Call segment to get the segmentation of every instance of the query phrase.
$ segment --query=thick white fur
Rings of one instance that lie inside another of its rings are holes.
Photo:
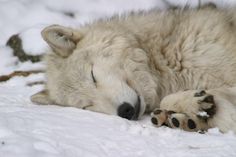
[[[93,23],[77,29],[66,28],[61,26],[48,26],[42,33],[52,50],[46,57],[47,65],[47,78],[46,91],[32,96],[32,101],[45,104],[52,103],[67,106],[72,106],[109,114],[117,114],[117,108],[123,102],[128,102],[133,105],[136,101],[138,94],[141,98],[141,107],[140,116],[145,112],[151,112],[154,108],[159,107],[161,99],[165,96],[180,90],[189,89],[208,89],[222,87],[230,87],[236,85],[236,14],[234,10],[220,10],[206,7],[202,9],[155,11],[132,13],[121,16],[116,16],[110,19],[97,21]],[[94,85],[91,75],[92,68],[97,82]]]

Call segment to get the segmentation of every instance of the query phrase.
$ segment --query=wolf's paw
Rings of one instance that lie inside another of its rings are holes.
[[[216,112],[216,107],[214,99],[214,96],[207,93],[207,92],[203,90],[201,91],[186,91],[173,94],[164,98],[160,105],[160,109],[155,109],[151,114],[151,121],[155,126],[159,127],[163,125],[166,125],[172,128],[179,128],[188,131],[201,131],[206,130],[209,128],[208,123],[208,119],[213,117]]]
[[[165,125],[166,126],[173,128],[178,128],[182,129],[186,131],[201,131],[206,130],[207,126],[205,122],[202,120],[196,117],[191,117],[186,114],[182,113],[177,113],[173,111],[162,110],[160,109],[156,109],[152,112],[151,116],[151,120],[152,124],[158,127]]]

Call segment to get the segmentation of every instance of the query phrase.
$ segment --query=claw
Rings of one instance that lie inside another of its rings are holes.
[[[203,102],[210,103],[214,103],[214,99],[213,95],[208,95],[210,96],[206,96],[203,101]]]
[[[194,94],[194,97],[200,97],[205,95],[207,93],[203,90]]]
[[[208,113],[207,114],[211,117],[216,113],[216,106],[214,105],[212,105],[212,107],[208,109],[203,110]]]

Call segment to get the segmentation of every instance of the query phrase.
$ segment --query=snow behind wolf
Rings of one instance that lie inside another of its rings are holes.
[[[42,104],[55,104],[65,106],[72,106],[98,112],[116,115],[129,119],[137,119],[146,112],[150,112],[159,106],[161,100],[166,96],[175,92],[187,89],[208,89],[222,87],[230,87],[236,85],[236,15],[234,10],[220,10],[206,7],[201,9],[178,10],[170,10],[162,12],[155,10],[147,12],[132,13],[121,16],[116,16],[110,19],[100,20],[77,29],[70,28],[57,25],[53,25],[46,28],[42,31],[42,36],[51,48],[51,50],[46,57],[47,67],[46,73],[47,77],[47,82],[44,90],[32,96],[32,101]]]

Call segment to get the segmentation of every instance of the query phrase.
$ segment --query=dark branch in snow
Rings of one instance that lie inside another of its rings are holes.
[[[0,82],[3,82],[8,80],[16,76],[21,76],[26,77],[30,75],[31,74],[42,73],[45,71],[41,70],[32,70],[30,71],[15,71],[12,73],[8,75],[4,75],[0,76]]]
[[[34,55],[28,55],[23,49],[22,45],[22,41],[19,36],[18,34],[11,36],[7,42],[6,45],[12,48],[13,50],[14,57],[15,56],[17,56],[21,62],[28,61],[37,62],[41,61],[42,56],[41,55],[37,55],[33,56]]]

